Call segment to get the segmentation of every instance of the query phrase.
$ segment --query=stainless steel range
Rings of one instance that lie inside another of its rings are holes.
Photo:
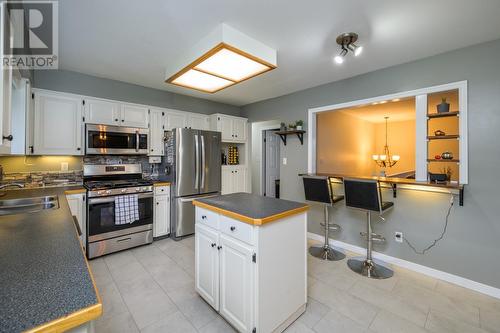
[[[83,165],[84,186],[87,190],[87,258],[93,258],[118,251],[145,244],[151,243],[153,239],[153,183],[142,179],[141,164],[120,164],[118,165]],[[118,223],[116,215],[117,206],[125,197],[133,202],[138,202],[134,212],[137,216],[131,223]]]

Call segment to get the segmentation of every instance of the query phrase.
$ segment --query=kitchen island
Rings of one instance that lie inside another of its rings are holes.
[[[76,227],[66,199],[66,194],[81,190],[81,188],[60,187],[62,188],[49,188],[14,190],[8,191],[0,200],[25,199],[50,196],[57,197],[58,208],[40,210],[36,212],[7,215],[0,216],[0,280],[2,284],[0,291],[0,332],[61,332],[74,329],[79,332],[93,331],[91,322],[102,314],[102,304],[81,246]]]
[[[232,194],[193,200],[196,207],[195,222],[195,287],[197,292],[236,329],[240,332],[282,332],[305,311],[307,299],[307,212],[309,208],[307,204],[243,193]]]

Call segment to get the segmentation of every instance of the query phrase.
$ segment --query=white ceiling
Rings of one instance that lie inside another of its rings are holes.
[[[59,0],[60,68],[237,105],[243,105],[398,64],[483,42],[500,38],[500,0],[415,0],[317,0],[311,1],[289,0],[209,0],[150,0],[146,1],[130,0]],[[165,84],[165,67],[176,55],[200,40],[223,21],[246,34],[278,50],[278,69],[213,94],[206,94]],[[338,50],[335,41],[337,35],[348,30],[360,34],[359,44],[364,46],[364,53],[358,59],[350,58],[341,66],[333,64],[332,57]]]
[[[385,123],[385,118],[383,117],[389,116],[388,122],[392,122],[414,120],[416,116],[415,111],[415,98],[411,97],[403,100],[392,102],[394,101],[385,101],[386,103],[371,105],[362,105],[362,106],[339,110],[344,113],[372,123]]]

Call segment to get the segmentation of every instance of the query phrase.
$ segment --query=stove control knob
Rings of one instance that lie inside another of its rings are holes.
[[[122,189],[121,191],[122,193],[126,193],[127,191],[127,189]]]
[[[111,190],[106,190],[105,193],[107,194],[111,194]]]

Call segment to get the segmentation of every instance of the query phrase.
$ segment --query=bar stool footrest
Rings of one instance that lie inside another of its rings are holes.
[[[373,241],[377,242],[382,243],[386,242],[386,239],[382,235],[374,233],[372,233],[372,241]],[[367,233],[365,232],[360,232],[360,235],[366,239],[367,237]]]

